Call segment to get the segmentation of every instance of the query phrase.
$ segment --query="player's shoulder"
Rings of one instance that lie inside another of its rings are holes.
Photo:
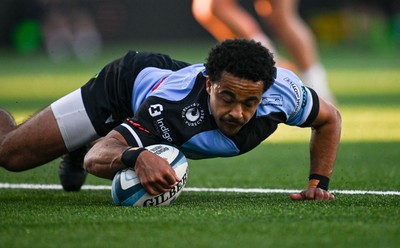
[[[291,98],[299,98],[299,94],[301,93],[301,88],[304,86],[300,78],[293,72],[289,70],[282,68],[278,67],[276,76],[275,81],[272,85],[264,94],[265,95],[278,94],[282,96],[282,97]]]
[[[170,74],[164,78],[162,83],[150,94],[153,96],[155,96],[173,101],[179,101],[186,97],[194,88],[197,80],[197,76],[200,74],[204,75],[205,72],[204,65],[200,64],[194,64],[196,65],[191,65],[174,72]]]
[[[270,112],[281,111],[285,113],[287,118],[285,123],[289,125],[302,125],[311,118],[315,117],[314,113],[318,110],[318,98],[312,90],[305,86],[297,75],[291,71],[283,68],[277,68],[277,75],[274,84],[266,91],[266,95],[263,95],[263,100],[268,99],[267,103],[272,110]]]
[[[277,73],[275,82],[276,86],[283,87],[287,87],[292,88],[296,86],[302,86],[303,84],[300,78],[293,72],[287,69],[278,67],[277,69]]]
[[[277,73],[275,81],[269,89],[262,95],[262,103],[259,108],[258,113],[259,116],[267,115],[271,113],[281,113],[285,115],[286,123],[297,125],[303,121],[303,116],[298,117],[299,113],[301,114],[305,113],[305,117],[308,112],[308,110],[312,108],[312,99],[310,91],[303,84],[300,78],[296,74],[289,70],[282,68],[277,68]],[[302,111],[302,109],[306,109],[307,111]]]

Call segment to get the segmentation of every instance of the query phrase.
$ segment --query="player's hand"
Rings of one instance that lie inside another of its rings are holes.
[[[155,195],[170,191],[175,185],[175,184],[182,179],[178,178],[174,170],[166,160],[148,151],[144,151],[138,156],[135,167],[135,171],[141,183],[147,192],[152,195]]]
[[[335,198],[335,196],[329,192],[319,188],[309,188],[299,193],[289,195],[292,200],[334,200]]]

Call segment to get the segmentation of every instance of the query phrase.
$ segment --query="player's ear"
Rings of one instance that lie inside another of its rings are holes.
[[[207,75],[206,80],[206,89],[209,95],[210,93],[211,95],[211,89],[212,83]]]

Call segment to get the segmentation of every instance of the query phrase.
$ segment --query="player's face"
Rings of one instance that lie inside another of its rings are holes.
[[[225,135],[230,136],[235,135],[252,117],[255,113],[257,108],[261,101],[261,97],[263,92],[263,83],[238,78],[227,72],[223,72],[221,76],[221,81],[212,83],[207,77],[206,85],[210,98],[210,106],[212,114],[219,128]]]

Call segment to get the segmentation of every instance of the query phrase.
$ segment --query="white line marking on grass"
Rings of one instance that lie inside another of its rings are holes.
[[[272,189],[250,188],[189,188],[189,187],[184,189],[185,191],[200,192],[218,192],[241,193],[298,193],[302,190],[294,189]],[[400,197],[400,192],[398,191],[372,191],[352,190],[330,190],[331,193],[346,194],[354,195],[357,194],[363,194],[384,195],[399,195]]]
[[[251,188],[204,188],[192,187],[188,187],[183,190],[190,192],[216,192],[239,193],[297,193],[301,191],[297,189],[273,189]],[[62,190],[61,185],[53,184],[18,184],[4,183],[0,183],[0,189],[16,189],[49,190]],[[332,193],[345,194],[353,195],[358,194],[387,195],[400,195],[400,191],[383,191],[361,190],[331,190]],[[111,186],[105,185],[84,185],[81,190],[111,190]]]

